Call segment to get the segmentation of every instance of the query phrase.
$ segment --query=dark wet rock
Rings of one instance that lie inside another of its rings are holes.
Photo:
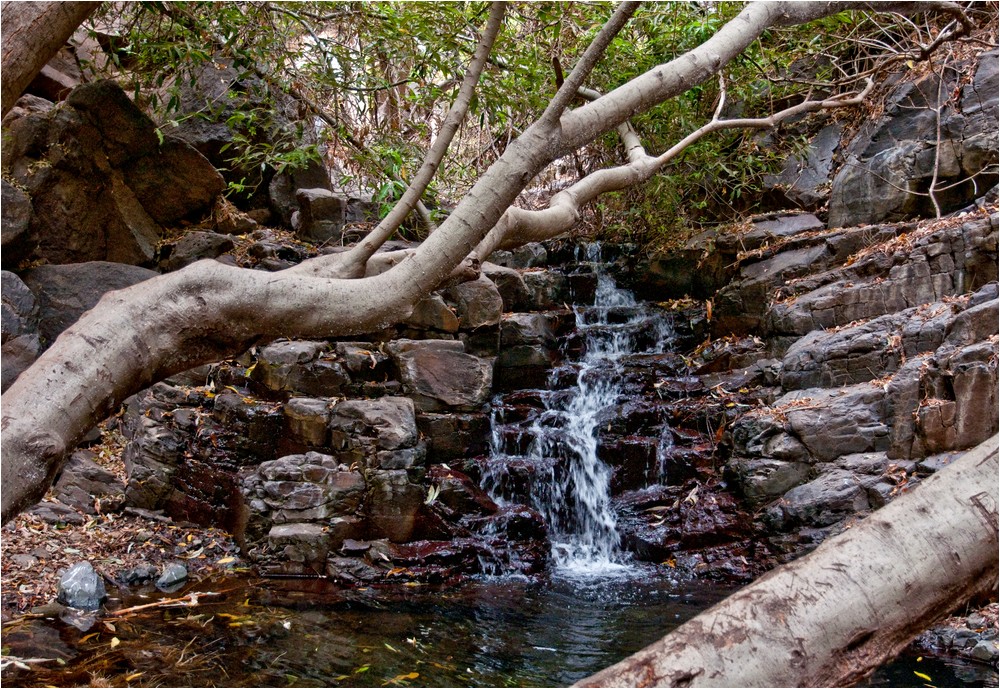
[[[485,452],[487,448],[490,423],[488,417],[481,413],[455,413],[447,414],[423,413],[417,417],[417,423],[420,433],[428,439],[428,458],[431,463],[439,463],[476,456]]]
[[[22,372],[34,362],[41,350],[41,345],[38,329],[39,312],[35,296],[17,275],[8,271],[1,271],[0,276],[0,340],[2,348],[2,379],[0,390],[6,390]]]
[[[63,265],[43,265],[32,268],[22,274],[23,280],[36,296],[39,310],[39,332],[45,345],[51,344],[59,334],[77,320],[86,311],[92,308],[106,292],[125,288],[156,276],[155,272],[141,267],[100,261]]]
[[[408,472],[404,470],[380,470],[372,473],[370,480],[368,500],[367,504],[368,516],[375,534],[379,537],[399,543],[409,540],[416,526],[418,513],[423,506],[427,491],[423,485],[411,482]]]
[[[181,239],[174,243],[165,245],[160,249],[160,268],[166,272],[180,269],[198,260],[215,258],[234,249],[235,245],[230,237],[210,232],[194,231],[185,234]]]
[[[786,461],[770,458],[735,460],[727,467],[735,473],[743,494],[752,504],[763,504],[781,496],[787,491],[805,482],[811,474],[810,465],[803,462]]]
[[[126,586],[137,586],[146,584],[157,578],[158,571],[154,565],[147,564],[124,570],[118,577],[122,584]]]
[[[405,392],[413,398],[416,408],[422,412],[432,412],[450,408],[459,411],[479,411],[490,395],[492,382],[492,362],[464,353],[465,346],[462,342],[397,340],[388,345],[389,353],[397,363]]]
[[[96,514],[95,498],[105,505],[101,510],[106,511],[120,503],[124,495],[124,486],[114,474],[100,466],[94,460],[94,454],[86,450],[78,450],[71,455],[64,466],[53,487],[53,494],[62,503],[89,514]]]
[[[161,591],[170,592],[178,590],[187,580],[189,576],[187,567],[182,563],[174,561],[165,565],[160,575],[155,582],[156,587]]]
[[[465,474],[457,470],[436,465],[428,471],[427,480],[437,490],[436,499],[457,513],[464,515],[479,515],[492,514],[498,512],[498,506],[488,495]]]
[[[2,183],[2,198],[0,198],[0,245],[2,245],[2,264],[5,269],[16,269],[21,261],[30,256],[35,247],[29,238],[29,226],[33,212],[30,197],[23,191],[3,178]]]
[[[499,324],[504,308],[503,301],[497,287],[486,276],[480,276],[477,280],[461,283],[443,291],[444,298],[454,306],[455,313],[458,317],[461,329],[466,330]]]
[[[265,518],[276,524],[327,520],[334,517],[353,514],[362,504],[366,487],[365,480],[361,473],[337,462],[333,457],[314,452],[301,455],[290,455],[273,461],[261,463],[255,472],[243,480],[243,492],[251,501],[251,509],[261,513],[250,518]],[[262,503],[254,503],[255,498]]]
[[[316,244],[333,242],[339,240],[345,223],[346,199],[325,188],[314,188],[312,189],[297,189],[295,193],[298,209],[291,217],[292,227],[300,239]]]
[[[326,575],[334,581],[349,585],[362,585],[380,582],[384,579],[386,570],[374,566],[362,560],[345,557],[334,557],[328,559],[326,565]]]
[[[95,570],[90,562],[83,561],[75,564],[65,571],[60,577],[57,598],[59,603],[76,609],[89,611],[98,610],[103,603],[108,598],[103,578]]]

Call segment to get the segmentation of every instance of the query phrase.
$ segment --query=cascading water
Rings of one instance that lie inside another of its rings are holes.
[[[547,521],[556,571],[569,576],[599,576],[625,572],[628,568],[628,555],[621,552],[615,514],[611,506],[611,469],[599,456],[600,429],[614,420],[622,395],[622,362],[634,354],[662,353],[672,336],[671,321],[664,315],[637,304],[632,294],[618,287],[601,262],[600,245],[586,246],[586,261],[593,264],[598,282],[593,306],[574,306],[576,333],[581,340],[583,354],[578,361],[565,364],[551,374],[547,390],[536,393],[544,408],[515,424],[517,430],[511,434],[511,424],[505,423],[503,404],[494,404],[491,456],[483,476],[483,485],[500,503],[510,498],[516,484],[527,485],[531,502]]]

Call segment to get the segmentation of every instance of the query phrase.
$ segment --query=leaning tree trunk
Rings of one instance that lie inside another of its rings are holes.
[[[842,686],[859,680],[900,651],[916,634],[975,595],[996,590],[998,573],[998,436],[993,437],[843,534],[824,542],[816,551],[766,575],[642,651],[580,682],[577,686],[715,686]]]
[[[0,116],[5,115],[28,86],[34,77],[66,42],[81,23],[99,6],[100,2],[67,2],[57,1],[35,2],[19,2],[5,1],[0,6],[2,17],[2,86],[2,110]]]

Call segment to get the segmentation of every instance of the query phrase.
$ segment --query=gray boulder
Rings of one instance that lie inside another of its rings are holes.
[[[19,263],[30,255],[34,249],[34,245],[28,238],[29,227],[33,211],[30,199],[26,193],[3,179],[2,184],[2,198],[0,198],[0,244],[2,244],[2,264],[5,268],[16,269]]]
[[[25,271],[22,276],[25,283],[37,297],[39,309],[39,331],[44,345],[50,345],[60,333],[76,321],[86,311],[94,307],[106,292],[131,286],[158,275],[155,271],[136,266],[102,261],[61,265],[42,265]]]
[[[298,211],[292,215],[291,222],[293,230],[300,239],[316,244],[335,242],[341,238],[345,221],[346,199],[325,188],[314,188],[312,189],[299,189],[294,193],[298,204]]]
[[[177,270],[202,259],[212,259],[233,250],[235,245],[231,237],[211,232],[194,231],[186,233],[181,239],[173,243],[164,245],[160,251],[160,268],[166,272]]]
[[[834,178],[829,211],[829,226],[838,227],[933,214],[933,205],[927,193],[936,174],[938,203],[945,212],[969,205],[981,191],[994,186],[998,180],[995,170],[998,158],[998,54],[995,50],[981,54],[973,82],[963,87],[958,104],[950,102],[959,71],[950,69],[943,85],[939,83],[940,77],[935,73],[897,87],[888,100],[884,116],[864,128],[845,151],[845,164]]]
[[[58,587],[57,601],[64,605],[82,610],[94,611],[98,609],[108,597],[103,579],[94,569],[89,562],[84,561],[73,565],[61,575]]]
[[[481,327],[498,325],[504,309],[502,297],[494,283],[484,276],[480,276],[477,280],[466,282],[452,287],[445,291],[443,295],[446,300],[453,304],[459,320],[460,328],[464,330],[470,330]]]
[[[2,371],[2,379],[0,390],[6,390],[21,373],[29,367],[41,351],[41,344],[38,331],[38,308],[33,292],[13,273],[3,270],[0,275],[0,332]]]

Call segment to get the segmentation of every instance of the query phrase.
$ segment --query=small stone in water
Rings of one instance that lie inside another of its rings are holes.
[[[177,590],[188,579],[188,570],[184,564],[177,562],[172,562],[165,566],[163,572],[156,582],[156,587],[162,591],[168,592]]]
[[[60,579],[57,600],[64,605],[83,610],[97,610],[107,598],[107,594],[103,580],[90,563],[85,561],[74,565],[65,572]]]

